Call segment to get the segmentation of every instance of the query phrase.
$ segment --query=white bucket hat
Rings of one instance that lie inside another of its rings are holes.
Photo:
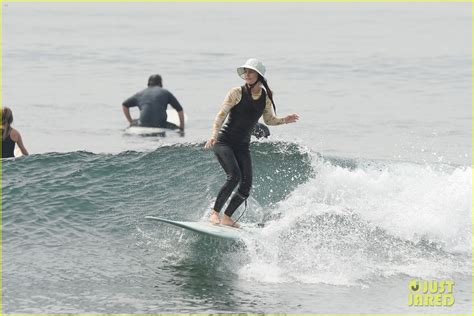
[[[244,78],[245,68],[254,70],[258,73],[263,77],[264,77],[266,69],[263,63],[257,59],[253,58],[247,60],[245,64],[238,68],[237,67],[237,72],[240,77]]]

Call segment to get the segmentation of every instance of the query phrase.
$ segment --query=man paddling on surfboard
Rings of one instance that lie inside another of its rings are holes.
[[[245,80],[245,86],[230,89],[214,121],[211,138],[205,144],[206,149],[213,148],[216,156],[227,176],[227,180],[219,192],[210,216],[210,223],[240,227],[231,217],[237,208],[248,198],[252,184],[252,167],[249,147],[251,134],[259,118],[263,116],[264,122],[269,125],[278,125],[296,122],[299,117],[296,113],[281,118],[275,116],[275,106],[273,100],[273,95],[264,76],[266,68],[259,60],[253,58],[248,60],[245,64],[237,69],[238,75]],[[219,220],[219,213],[237,185],[238,189],[230,200],[223,217]],[[224,122],[228,116],[226,123]]]
[[[147,88],[137,93],[123,102],[122,108],[125,116],[131,126],[155,127],[159,128],[178,129],[181,131],[181,135],[184,136],[184,112],[182,107],[172,93],[162,87],[162,77],[156,74],[149,77]],[[179,126],[176,125],[167,121],[167,115],[166,110],[169,103],[178,113],[180,122]],[[137,121],[132,119],[129,108],[138,106],[140,110],[140,117]]]

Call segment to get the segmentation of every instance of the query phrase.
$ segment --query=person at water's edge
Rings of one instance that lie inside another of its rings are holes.
[[[296,122],[300,117],[295,113],[281,118],[275,116],[275,106],[273,100],[273,94],[268,85],[265,75],[265,66],[258,59],[249,59],[245,64],[237,69],[238,75],[246,81],[244,86],[231,89],[224,101],[214,121],[212,135],[205,145],[206,149],[213,148],[216,156],[227,176],[226,182],[219,191],[210,216],[210,221],[215,224],[220,224],[238,227],[239,226],[231,217],[237,208],[248,198],[252,184],[252,167],[249,146],[251,134],[259,118],[263,116],[264,122],[269,125],[277,125]],[[219,215],[222,208],[238,184],[238,189],[231,199],[221,220]],[[223,124],[227,117],[227,122]]]
[[[162,77],[157,74],[149,77],[147,88],[137,93],[123,102],[122,107],[124,114],[131,127],[132,126],[157,127],[171,129],[179,129],[183,136],[184,132],[184,112],[182,107],[172,93],[162,87]],[[176,125],[167,121],[167,115],[166,110],[169,103],[178,113],[180,122],[179,126]],[[132,119],[129,108],[137,106],[140,109],[140,119]]]

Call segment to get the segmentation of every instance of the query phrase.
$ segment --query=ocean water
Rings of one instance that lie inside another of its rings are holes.
[[[464,313],[472,313],[472,213],[471,4],[462,3],[411,4],[407,3],[294,3],[211,3],[63,4],[3,3],[3,104],[12,107],[15,126],[21,133],[31,156],[2,161],[2,310],[6,313]],[[234,69],[250,57],[261,58],[267,66],[269,84],[274,90],[278,114],[299,113],[299,123],[271,128],[272,138],[251,143],[255,183],[242,222],[266,224],[259,233],[236,243],[195,234],[143,219],[147,214],[179,220],[204,220],[225,177],[212,152],[202,150],[214,117],[229,88],[242,84]],[[121,110],[121,101],[144,87],[151,73],[162,73],[165,86],[177,96],[189,118],[184,138],[169,132],[165,138],[128,136],[123,133],[126,123]],[[449,307],[409,307],[409,280],[453,280],[455,304]]]

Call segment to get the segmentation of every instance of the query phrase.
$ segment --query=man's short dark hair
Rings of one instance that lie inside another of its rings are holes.
[[[148,86],[158,86],[162,87],[162,77],[158,74],[153,74],[155,75],[151,75],[148,80]]]

